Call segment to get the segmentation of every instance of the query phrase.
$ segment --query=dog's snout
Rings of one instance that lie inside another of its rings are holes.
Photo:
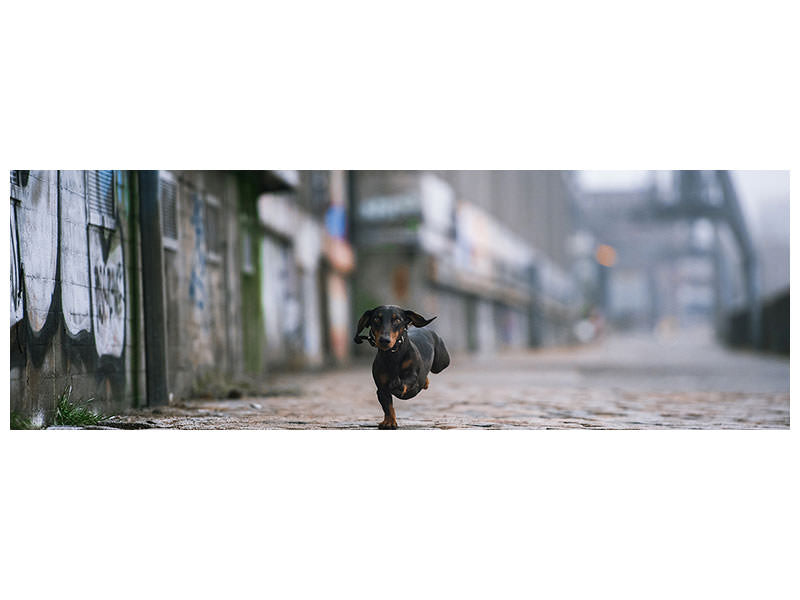
[[[388,346],[391,342],[391,341],[390,337],[386,336],[380,336],[378,340],[379,344],[383,345],[384,346]]]

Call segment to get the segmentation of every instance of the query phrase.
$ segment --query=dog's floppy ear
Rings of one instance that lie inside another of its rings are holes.
[[[407,322],[417,327],[423,327],[427,325],[434,320],[436,316],[430,319],[426,319],[417,313],[413,311],[409,310],[404,310],[405,317]]]
[[[365,311],[361,317],[358,322],[356,331],[353,339],[356,344],[360,344],[363,342],[363,338],[359,334],[368,324],[374,309]]]

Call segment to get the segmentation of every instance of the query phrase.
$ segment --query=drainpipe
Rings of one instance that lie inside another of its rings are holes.
[[[132,171],[120,171],[126,178],[125,192],[126,192],[128,236],[128,244],[127,262],[130,275],[129,306],[131,318],[131,369],[133,373],[131,384],[134,408],[139,408],[142,404],[142,392],[140,388],[139,374],[141,367],[140,361],[141,339],[140,287],[141,281],[139,277],[139,234],[139,204],[138,179]]]
[[[166,318],[164,301],[163,248],[161,236],[160,214],[158,198],[159,175],[157,171],[139,171],[139,190],[142,269],[142,282],[145,340],[146,391],[148,407],[168,405],[166,355]]]

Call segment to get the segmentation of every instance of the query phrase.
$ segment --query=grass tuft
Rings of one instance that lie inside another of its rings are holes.
[[[70,385],[61,393],[56,409],[54,419],[54,424],[62,426],[77,426],[96,425],[107,417],[90,409],[89,404],[94,398],[84,401],[78,401],[74,402],[71,400],[72,386]]]
[[[16,411],[12,411],[10,415],[10,429],[15,430],[27,430],[36,429],[31,419],[25,417]]]

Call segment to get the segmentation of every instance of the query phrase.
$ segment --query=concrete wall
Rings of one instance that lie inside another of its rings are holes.
[[[132,216],[136,211],[131,201],[134,182],[126,171],[20,171],[11,173],[11,409],[43,423],[50,419],[59,394],[71,385],[74,399],[95,399],[97,406],[109,411],[142,403],[144,384],[141,315],[137,313],[141,277],[138,238]]]
[[[162,179],[173,182],[177,189],[177,242],[171,238],[164,238],[164,266],[167,325],[168,391],[176,398],[188,397],[200,379],[235,375],[244,372],[241,332],[241,249],[235,241],[240,239],[237,189],[235,177],[226,172],[176,171],[161,173]],[[218,236],[211,237],[211,228],[219,232]]]

